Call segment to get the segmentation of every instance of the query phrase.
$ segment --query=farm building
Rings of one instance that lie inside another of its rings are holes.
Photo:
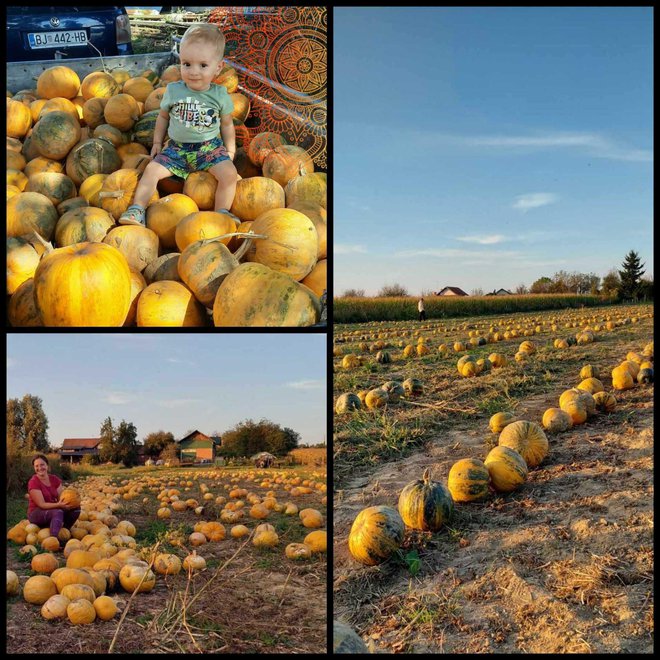
[[[85,455],[98,455],[102,438],[68,438],[63,441],[62,447],[58,451],[61,460],[65,460],[68,458],[70,463],[79,463]]]
[[[501,288],[497,290],[495,290],[485,295],[491,296],[494,295],[512,295],[512,293],[505,289]]]
[[[457,287],[446,286],[440,291],[434,295],[441,296],[467,296],[468,294],[461,289]]]
[[[221,438],[208,436],[196,430],[195,430],[177,442],[181,462],[193,462],[206,461],[215,462],[217,451],[221,444]]]

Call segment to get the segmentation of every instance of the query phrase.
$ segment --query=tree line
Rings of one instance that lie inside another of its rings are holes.
[[[540,277],[528,287],[523,283],[517,286],[512,292],[518,295],[529,294],[559,294],[566,293],[599,295],[617,302],[648,300],[653,299],[653,279],[642,277],[645,271],[637,253],[632,250],[626,255],[620,270],[613,268],[602,278],[593,273],[568,272],[563,270],[556,272],[552,277],[546,276]],[[396,283],[383,286],[378,292],[376,297],[410,297],[407,287]],[[342,293],[340,297],[366,297],[364,289],[351,288]],[[485,291],[481,288],[476,288],[471,291],[472,296],[483,296]],[[423,291],[421,296],[430,297],[434,295],[432,291]]]
[[[268,452],[276,456],[282,456],[298,446],[300,439],[299,433],[287,427],[283,427],[266,419],[255,421],[248,419],[238,424],[233,428],[221,434],[215,431],[210,435],[223,438],[217,453],[225,458],[247,457],[263,451]],[[48,420],[40,397],[28,394],[21,398],[7,400],[7,455],[45,453],[53,451],[48,439]],[[101,440],[98,454],[89,455],[87,460],[93,464],[107,463],[123,463],[127,468],[138,464],[139,448],[137,429],[132,422],[123,420],[116,425],[110,416],[101,423],[99,434]],[[178,445],[173,434],[169,431],[159,430],[146,435],[143,440],[144,453],[148,458],[174,462],[179,459]],[[187,436],[195,430],[189,429],[183,437]]]

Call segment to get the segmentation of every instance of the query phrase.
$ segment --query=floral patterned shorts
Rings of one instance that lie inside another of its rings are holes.
[[[199,143],[181,143],[170,139],[168,146],[157,155],[153,160],[166,168],[173,174],[185,180],[190,173],[209,169],[219,163],[230,159],[229,155],[219,136],[211,140]]]

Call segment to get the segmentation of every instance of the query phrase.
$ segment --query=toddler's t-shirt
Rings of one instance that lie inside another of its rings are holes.
[[[220,120],[222,116],[230,114],[234,110],[233,102],[225,87],[212,83],[207,91],[202,92],[190,90],[183,81],[178,81],[167,85],[160,107],[171,115],[168,130],[169,137],[177,142],[192,143],[205,142],[218,136],[220,132]]]

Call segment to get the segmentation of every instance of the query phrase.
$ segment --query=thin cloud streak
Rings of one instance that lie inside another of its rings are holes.
[[[536,193],[529,193],[518,196],[512,206],[512,208],[520,210],[524,213],[531,209],[540,207],[555,203],[558,201],[559,197],[553,193],[547,193],[540,192]]]
[[[124,405],[129,403],[133,401],[133,397],[127,393],[121,392],[109,392],[102,400],[102,401],[111,405]]]
[[[492,235],[488,236],[480,235],[473,236],[456,237],[456,240],[465,242],[469,242],[476,243],[484,245],[495,244],[500,243],[507,240],[511,240],[502,235]]]
[[[322,389],[325,385],[324,381],[318,380],[301,380],[303,381],[298,381],[287,383],[286,386],[295,389],[303,390],[318,389]]]
[[[653,155],[652,150],[627,147],[601,135],[593,133],[582,133],[558,132],[533,136],[527,135],[520,135],[464,136],[438,133],[434,135],[424,134],[424,138],[427,144],[431,141],[444,144],[452,144],[458,146],[507,150],[519,150],[575,149],[581,150],[593,157],[608,159],[641,162],[653,162]]]
[[[359,245],[339,244],[335,244],[333,250],[334,255],[357,254],[367,254],[367,249],[363,246]]]

